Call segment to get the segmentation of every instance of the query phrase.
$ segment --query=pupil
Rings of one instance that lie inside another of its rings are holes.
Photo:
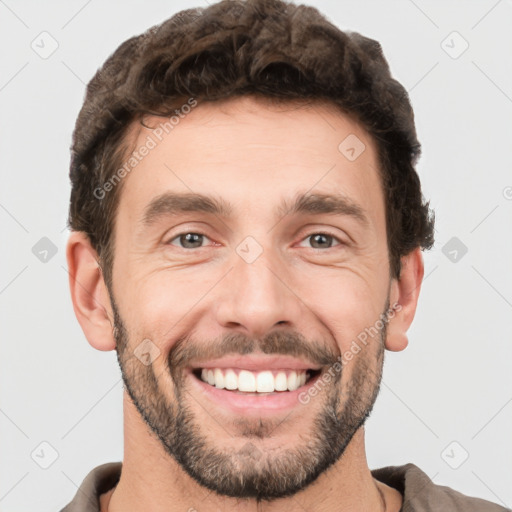
[[[185,247],[187,243],[191,243],[193,244],[198,242],[198,237],[199,237],[203,236],[196,233],[187,233],[186,235],[182,236],[182,243],[184,238],[185,242]]]
[[[324,243],[325,243],[329,236],[328,235],[318,234],[316,235],[314,235],[313,238],[314,243],[318,243],[317,242],[319,239],[321,244],[322,242],[322,238]]]

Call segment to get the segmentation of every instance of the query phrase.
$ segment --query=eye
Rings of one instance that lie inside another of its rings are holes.
[[[205,238],[209,240],[205,235],[201,233],[191,232],[185,232],[187,233],[182,233],[169,240],[166,244],[175,245],[171,242],[178,239],[181,244],[181,248],[186,249],[191,249],[198,248],[202,247],[202,242]]]
[[[177,246],[183,249],[194,249],[203,247],[202,243],[205,239],[210,240],[204,234],[196,232],[185,232],[175,236],[167,242],[167,244],[174,245],[173,241],[178,240],[181,245]],[[319,232],[308,235],[304,240],[312,239],[313,249],[328,249],[333,247],[333,241],[337,241],[337,245],[345,245],[339,238],[329,233],[323,232]]]
[[[327,248],[327,249],[332,247],[332,241],[335,240],[339,242],[337,245],[343,245],[343,242],[332,234],[323,232],[317,232],[319,233],[314,233],[307,236],[304,240],[312,239],[313,249],[323,249]],[[313,245],[316,244],[316,247]]]

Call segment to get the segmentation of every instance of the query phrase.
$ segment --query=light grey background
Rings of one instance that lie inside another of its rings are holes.
[[[367,454],[370,468],[414,462],[437,483],[512,507],[512,341],[512,175],[511,168],[512,60],[511,1],[374,1],[316,0],[305,2],[317,7],[341,28],[358,31],[381,42],[393,74],[410,92],[423,153],[418,168],[425,193],[436,213],[436,247],[425,254],[425,276],[407,350],[397,353],[387,352],[381,392],[367,426]],[[98,352],[89,346],[75,317],[70,300],[65,245],[69,233],[65,230],[69,195],[68,170],[71,135],[87,84],[103,61],[125,40],[164,20],[183,8],[206,5],[206,1],[54,1],[48,2],[0,0],[0,165],[2,180],[0,190],[1,265],[0,270],[1,345],[0,370],[0,510],[16,512],[28,510],[57,511],[71,500],[86,474],[100,463],[122,460],[122,383],[114,352]],[[31,250],[45,236],[56,246],[57,253],[43,263]],[[55,52],[44,60],[30,47],[33,40],[41,52],[51,50],[51,40],[42,33],[46,30],[59,44]],[[454,236],[467,247],[467,253],[450,253]],[[470,47],[460,56],[466,40]]]

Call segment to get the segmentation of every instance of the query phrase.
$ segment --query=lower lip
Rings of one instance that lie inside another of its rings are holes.
[[[194,387],[197,387],[200,392],[205,394],[209,400],[215,402],[229,411],[239,414],[245,414],[258,413],[258,415],[265,414],[273,414],[289,410],[299,405],[304,405],[299,400],[299,395],[309,390],[315,383],[321,374],[317,374],[302,386],[293,391],[279,392],[264,394],[260,396],[253,394],[246,395],[213,386],[203,381],[197,377],[190,371],[188,372]]]

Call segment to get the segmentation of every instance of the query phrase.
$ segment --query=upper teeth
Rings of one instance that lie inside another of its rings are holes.
[[[229,390],[237,390],[245,392],[256,392],[293,391],[305,384],[307,377],[306,370],[300,370],[296,371],[290,370],[273,372],[269,371],[253,372],[245,370],[236,371],[232,369],[224,369],[217,368],[213,369],[202,369],[201,374],[201,379],[218,388],[225,388]]]

